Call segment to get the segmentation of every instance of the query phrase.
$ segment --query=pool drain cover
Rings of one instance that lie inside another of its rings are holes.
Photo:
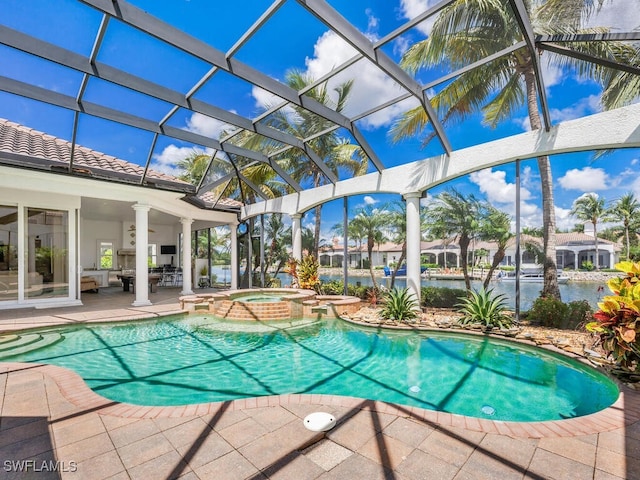
[[[486,415],[493,416],[495,413],[495,408],[489,405],[484,405],[481,409],[482,413],[483,413]]]
[[[420,387],[418,385],[414,385],[409,388],[410,392],[415,393],[421,392],[419,391],[421,390]]]
[[[308,430],[315,431],[325,431],[329,430],[334,427],[336,421],[334,416],[328,413],[324,412],[315,412],[306,416],[304,420],[304,425]]]

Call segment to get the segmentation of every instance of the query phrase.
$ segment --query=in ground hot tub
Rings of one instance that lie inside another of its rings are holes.
[[[205,309],[214,315],[226,319],[252,321],[288,320],[304,318],[315,318],[321,316],[334,318],[346,313],[351,314],[360,309],[360,299],[352,296],[322,296],[311,290],[299,289],[279,289],[262,288],[235,290],[211,294],[189,296],[179,298],[183,309],[190,310]]]

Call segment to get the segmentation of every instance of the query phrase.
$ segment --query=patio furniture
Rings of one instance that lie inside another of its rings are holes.
[[[99,284],[95,278],[91,276],[81,276],[80,292],[88,291],[92,291],[97,293],[99,288]]]
[[[116,277],[122,281],[123,287],[124,292],[130,291],[135,294],[135,275],[129,274],[121,274]],[[154,293],[157,291],[157,287],[163,275],[157,274],[149,274],[148,278],[149,290],[150,293]]]

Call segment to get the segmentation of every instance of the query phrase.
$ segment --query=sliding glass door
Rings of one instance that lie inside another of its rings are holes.
[[[67,211],[31,208],[26,208],[27,225],[25,242],[27,253],[27,270],[25,282],[25,298],[52,298],[69,296],[69,220]]]
[[[18,208],[15,206],[8,206],[0,205],[0,302],[7,301],[18,301],[18,296]]]

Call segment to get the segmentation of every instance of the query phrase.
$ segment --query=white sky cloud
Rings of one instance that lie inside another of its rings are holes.
[[[610,180],[609,176],[605,170],[601,168],[593,168],[588,166],[581,169],[573,169],[567,170],[564,176],[558,178],[558,182],[563,189],[570,190],[575,190],[585,192],[604,190],[610,188]]]
[[[556,219],[556,227],[563,231],[572,230],[576,223],[576,219],[570,213],[571,210],[559,207],[556,205],[555,209]],[[537,225],[542,225],[541,220]]]
[[[368,61],[364,59],[332,78],[329,84],[329,91],[347,80],[354,79],[354,84],[344,113],[349,116],[361,113],[368,110],[376,105],[397,97],[404,93],[404,90],[378,68]],[[357,51],[333,32],[326,32],[319,38],[314,47],[314,56],[306,58],[307,73],[313,78],[319,78],[334,68],[355,56]],[[395,117],[407,110],[411,105],[406,102],[394,105],[365,118],[361,122],[362,128],[375,128],[389,125]]]
[[[210,138],[219,139],[220,135],[223,130],[230,130],[232,127],[225,123],[213,118],[197,113],[193,113],[193,115],[186,120],[187,125],[186,125],[185,130],[205,136]]]
[[[470,174],[470,180],[478,186],[481,192],[485,194],[488,201],[493,204],[506,204],[515,202],[515,194],[516,188],[515,183],[510,183],[506,182],[506,172],[501,170],[485,169]],[[529,190],[521,185],[520,194],[522,202],[531,199],[531,194]]]
[[[179,175],[183,171],[176,167],[177,162],[191,156],[194,152],[198,154],[205,153],[211,155],[214,151],[210,149],[205,150],[195,147],[179,147],[173,144],[171,144],[164,148],[162,152],[158,154],[154,154],[152,158],[153,161],[152,168],[157,171],[172,175]]]
[[[640,27],[640,10],[637,1],[629,0],[611,0],[604,3],[599,13],[591,17],[587,26],[611,26],[613,33],[620,32],[629,32]]]
[[[551,109],[550,112],[551,118],[553,122],[562,122],[582,117],[602,111],[600,96],[596,95],[591,95],[584,98],[570,107],[565,108],[560,110],[556,109]]]
[[[512,228],[515,228],[515,216],[516,212],[515,195],[515,183],[506,182],[506,172],[499,170],[485,169],[470,174],[470,181],[478,186],[480,192],[484,194],[487,201],[496,207],[512,216]],[[528,166],[522,169],[520,196],[521,194],[520,215],[521,227],[539,227],[542,223],[542,209],[534,200],[530,189],[536,182],[533,170]],[[573,228],[576,220],[569,214],[570,210],[555,206],[557,227],[563,230]],[[640,180],[637,185],[640,189]]]
[[[433,6],[438,1],[434,0],[400,0],[400,12],[403,17],[407,19],[412,19],[423,13],[427,9]],[[428,36],[436,16],[433,16],[428,19],[420,23],[416,28],[424,34]]]
[[[377,201],[374,197],[367,195],[363,197],[365,204],[369,205],[377,203]]]

